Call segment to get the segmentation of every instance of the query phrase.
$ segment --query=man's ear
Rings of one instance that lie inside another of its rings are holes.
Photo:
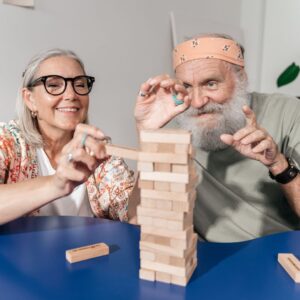
[[[36,104],[31,91],[27,88],[23,88],[22,91],[22,96],[23,100],[30,111],[36,112],[37,110]]]

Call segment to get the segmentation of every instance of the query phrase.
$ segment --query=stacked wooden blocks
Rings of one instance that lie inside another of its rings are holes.
[[[186,286],[197,264],[196,248],[197,244],[197,236],[193,230],[193,209],[196,196],[195,186],[197,182],[197,176],[192,160],[191,133],[183,130],[165,129],[159,130],[145,130],[140,132],[140,138],[141,152],[139,152],[138,169],[140,173],[139,184],[141,191],[141,202],[137,210],[137,219],[141,227],[140,254],[141,263],[140,278],[153,281],[161,281]]]

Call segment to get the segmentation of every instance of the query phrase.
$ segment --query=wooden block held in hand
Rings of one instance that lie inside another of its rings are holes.
[[[109,247],[104,243],[96,243],[98,244],[89,245],[77,248],[71,249],[66,251],[66,259],[71,263],[77,262],[100,256],[107,255],[109,254]]]
[[[109,155],[125,158],[134,160],[138,160],[138,158],[139,152],[135,149],[131,148],[121,147],[115,145],[109,144],[105,144],[106,152]]]
[[[278,256],[278,261],[281,265],[295,282],[300,283],[300,262],[293,254],[289,253],[279,253]]]

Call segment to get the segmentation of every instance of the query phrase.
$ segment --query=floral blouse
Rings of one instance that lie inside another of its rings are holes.
[[[129,170],[126,164],[121,158],[112,157],[101,164],[89,178],[86,183],[90,205],[94,215],[100,217],[114,219],[124,221],[128,221],[128,200],[134,184],[134,179],[133,172]],[[25,142],[21,132],[16,121],[11,121],[8,123],[0,123],[0,184],[11,184],[38,177],[39,170],[37,160],[36,149]],[[36,210],[28,215],[38,215],[40,210]]]

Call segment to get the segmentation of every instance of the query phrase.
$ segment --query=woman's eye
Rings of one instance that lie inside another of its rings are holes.
[[[51,88],[55,88],[59,87],[59,84],[52,83],[48,83],[47,86],[47,87]]]

